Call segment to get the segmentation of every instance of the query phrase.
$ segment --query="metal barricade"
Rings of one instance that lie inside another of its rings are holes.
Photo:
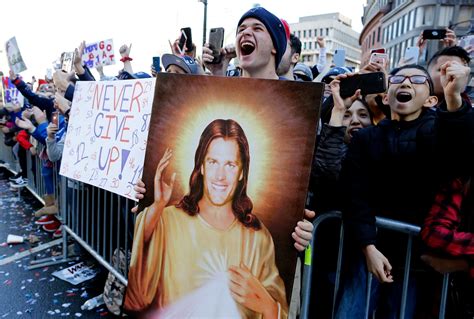
[[[54,163],[53,172],[54,193],[60,216],[58,216],[62,223],[62,255],[32,261],[29,269],[33,269],[66,262],[71,260],[68,251],[68,235],[72,238],[86,250],[96,260],[115,276],[118,280],[127,286],[128,263],[126,263],[125,275],[111,265],[113,253],[118,247],[123,249],[128,261],[132,243],[134,218],[129,209],[135,205],[133,201],[101,189],[63,177],[59,175],[59,167]],[[43,161],[37,156],[32,157],[27,151],[28,184],[27,189],[44,204],[42,196],[46,194],[46,188],[42,172]],[[5,167],[15,174],[19,171],[19,165],[12,152],[12,148],[0,142],[0,159],[7,163]],[[38,155],[43,150],[44,146],[38,145]]]
[[[405,260],[404,276],[400,314],[401,319],[405,318],[405,313],[410,272],[411,259],[413,242],[413,237],[418,235],[420,231],[420,227],[397,221],[385,218],[376,217],[376,225],[378,228],[395,231],[406,234],[408,237],[407,248]],[[309,308],[311,300],[311,286],[313,274],[313,270],[312,263],[305,264],[303,274],[301,318],[309,318]],[[344,236],[344,227],[340,226],[340,230],[335,285],[332,303],[332,319],[335,315],[336,299],[340,283]],[[313,232],[313,236],[310,243],[310,253],[314,251],[316,236],[318,229],[323,222],[332,219],[342,220],[342,214],[334,211],[323,214],[317,217],[313,223],[314,227]],[[449,278],[449,273],[444,275],[442,287],[439,318],[445,317]],[[369,308],[371,292],[372,274],[368,273],[367,284],[365,314],[365,318],[369,318]],[[305,257],[312,260],[313,255]]]
[[[16,172],[17,170],[17,162],[14,157],[12,149],[12,147],[5,145],[3,141],[4,141],[4,134],[0,132],[0,160],[2,160],[7,165],[4,167],[12,172]]]

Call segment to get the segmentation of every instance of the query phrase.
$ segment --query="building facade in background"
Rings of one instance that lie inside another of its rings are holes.
[[[327,52],[327,59],[328,63],[332,63],[332,58],[336,49],[344,49],[346,53],[346,66],[358,68],[360,64],[361,51],[358,42],[359,34],[351,28],[352,23],[350,19],[338,13],[309,16],[299,18],[299,22],[290,25],[293,34],[301,40],[302,44],[302,48],[301,61],[310,67],[317,63],[319,55],[319,48],[316,40],[319,35],[325,37]]]
[[[445,28],[457,23],[469,21],[474,18],[474,0],[373,0],[369,0],[364,9],[364,15],[362,19],[364,27],[358,40],[362,50],[361,60],[363,64],[369,62],[370,52],[373,48],[384,47],[389,55],[391,69],[396,66],[404,54],[407,47],[416,46],[418,37],[424,29]],[[439,40],[429,40],[426,49],[420,57],[420,64],[425,64],[433,54],[443,46]],[[457,36],[462,36],[464,31],[455,30]]]

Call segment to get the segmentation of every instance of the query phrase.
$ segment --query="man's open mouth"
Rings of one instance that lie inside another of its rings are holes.
[[[411,93],[407,92],[398,92],[396,96],[397,101],[403,103],[410,101],[412,98],[412,97]]]
[[[241,49],[242,55],[247,56],[245,55],[250,55],[255,49],[255,45],[253,43],[249,42],[242,42],[241,45]]]

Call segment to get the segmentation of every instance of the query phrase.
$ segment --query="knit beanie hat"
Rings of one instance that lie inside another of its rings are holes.
[[[270,35],[276,52],[275,59],[275,69],[277,68],[284,54],[286,49],[287,41],[286,32],[283,24],[280,19],[262,7],[255,7],[246,12],[240,19],[237,26],[237,29],[245,19],[250,18],[254,18],[258,20],[264,24]]]

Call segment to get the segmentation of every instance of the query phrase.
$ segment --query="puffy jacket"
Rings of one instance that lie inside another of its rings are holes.
[[[344,222],[350,236],[362,246],[376,243],[375,216],[382,216],[410,223],[421,225],[433,202],[435,193],[439,188],[441,182],[468,169],[472,159],[474,119],[470,105],[464,102],[462,107],[456,112],[424,110],[418,119],[407,122],[401,122],[385,119],[377,125],[360,131],[352,140],[342,167],[341,178],[344,199],[347,199],[343,212]]]

